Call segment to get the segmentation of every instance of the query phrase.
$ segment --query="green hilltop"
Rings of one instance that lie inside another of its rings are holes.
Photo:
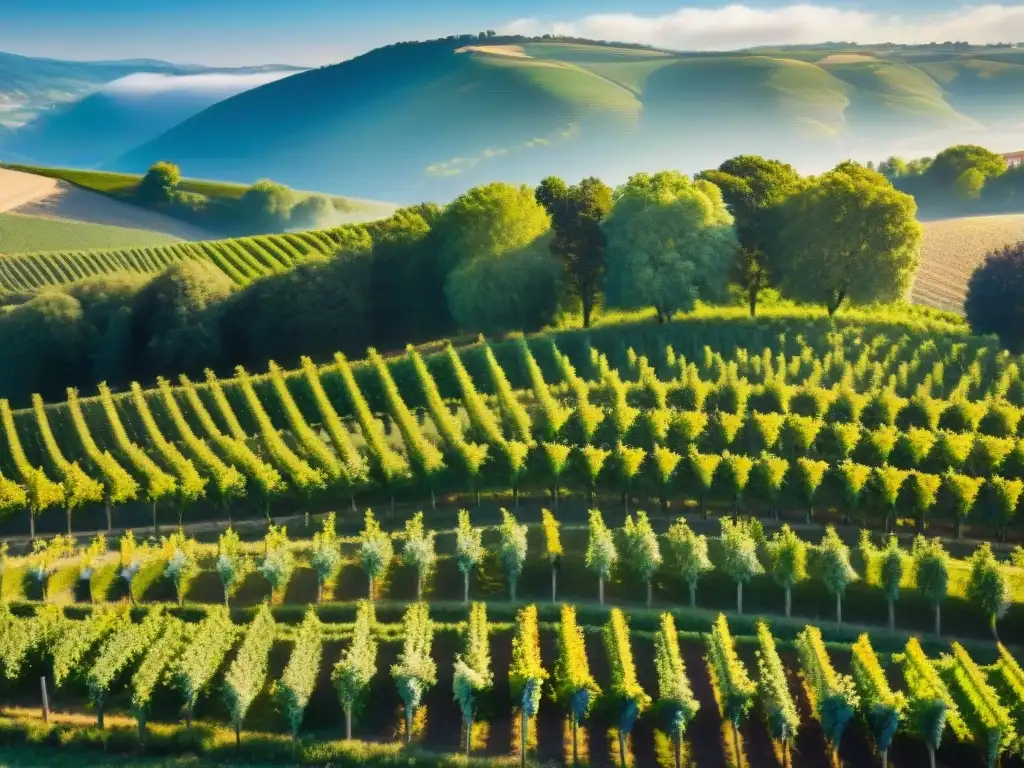
[[[692,172],[742,152],[778,157],[807,166],[828,164],[848,156],[870,157],[927,146],[936,148],[1005,131],[1024,117],[1024,106],[1017,97],[1024,85],[1024,53],[1013,49],[865,47],[761,50],[725,53],[684,53],[608,43],[546,39],[462,36],[443,40],[392,45],[339,64],[298,74],[220,102],[111,164],[112,169],[139,172],[161,158],[180,164],[186,175],[248,182],[265,175],[293,186],[401,202],[450,198],[468,186],[495,178],[532,183],[551,173],[571,178],[594,174],[614,180],[640,168],[678,167]]]

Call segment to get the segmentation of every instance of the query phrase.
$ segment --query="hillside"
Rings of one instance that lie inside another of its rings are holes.
[[[183,211],[169,210],[158,213],[145,210],[138,205],[134,194],[141,180],[141,175],[46,167],[17,164],[0,164],[0,173],[17,172],[24,176],[56,180],[65,185],[110,197],[137,210],[140,216],[152,215],[175,221],[171,216],[180,216],[191,223],[197,221],[202,227],[204,216],[188,216]],[[209,200],[206,218],[210,220],[212,229],[222,230],[218,227],[218,213],[242,197],[248,187],[244,184],[196,179],[182,179],[180,186],[181,191],[202,195]],[[333,200],[336,213],[333,221],[323,222],[323,226],[334,226],[371,221],[391,215],[398,208],[394,204],[346,197],[334,196]],[[178,223],[182,227],[189,227],[191,235],[181,235],[186,239],[210,239],[211,235],[188,225]],[[319,193],[300,190],[297,194],[298,199]]]
[[[80,100],[54,106],[0,142],[4,156],[38,164],[82,168],[94,167],[120,155],[140,144],[152,139],[209,106],[243,91],[291,74],[287,71],[262,73],[174,75],[155,73],[135,73],[107,84]]]
[[[206,261],[216,266],[238,285],[245,285],[259,277],[285,271],[311,255],[332,255],[339,247],[330,230],[196,242],[178,242],[151,232],[136,232],[136,241],[119,248],[112,241],[104,248],[95,245],[93,250],[72,248],[68,245],[45,248],[4,250],[5,218],[0,216],[0,288],[21,292],[32,292],[48,286],[67,284],[98,275],[135,274],[156,274],[171,264],[190,259]],[[31,236],[42,238],[45,231],[40,227],[23,236],[22,242]],[[86,239],[79,241],[88,248]],[[30,217],[9,217],[19,219]]]
[[[0,52],[0,126],[20,127],[56,105],[70,103],[86,96],[108,83],[139,73],[163,75],[192,75],[205,73],[244,74],[264,71],[266,67],[226,68],[176,64],[155,60],[143,59],[87,62],[30,57]],[[272,65],[273,69],[298,71],[295,67]],[[4,132],[0,130],[0,142]]]
[[[968,281],[975,268],[983,262],[986,254],[993,250],[1024,240],[1024,215],[1002,215],[938,220],[925,222],[925,238],[922,250],[922,261],[911,296],[914,302],[941,309],[962,313]]]
[[[176,237],[149,230],[63,220],[51,218],[8,213],[0,215],[0,254],[10,255],[36,251],[55,251],[73,248],[93,249],[100,248],[132,248],[170,244],[177,242]]]
[[[551,173],[573,178],[594,174],[616,182],[635,170],[674,167],[693,173],[740,152],[778,157],[812,170],[848,156],[866,157],[945,146],[984,135],[992,141],[1011,141],[1009,128],[1024,115],[1018,95],[1024,81],[1024,63],[988,52],[915,52],[858,47],[856,55],[837,50],[691,54],[605,44],[501,38],[482,41],[459,39],[389,46],[337,65],[299,74],[220,102],[110,165],[113,170],[140,171],[159,158],[177,161],[188,175],[250,181],[265,175],[290,185],[399,201],[443,200],[476,183],[496,179],[533,183]]]
[[[62,179],[22,172],[0,167],[0,212],[19,215],[6,217],[8,233],[19,231],[17,248],[13,240],[0,239],[0,255],[29,251],[153,245],[178,240],[208,240],[213,236],[199,228],[158,212],[146,209],[70,183]],[[89,236],[89,232],[98,233],[100,228],[107,230],[107,236]],[[64,233],[60,238],[54,235],[59,231]]]

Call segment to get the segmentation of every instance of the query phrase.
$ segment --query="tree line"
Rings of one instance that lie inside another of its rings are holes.
[[[896,188],[914,196],[923,214],[930,216],[975,215],[986,213],[1020,212],[1024,207],[1024,166],[1020,165],[1010,168],[1004,156],[977,145],[954,145],[934,156],[908,160],[897,156],[890,157],[878,163],[868,163],[891,181]]]
[[[236,364],[261,366],[270,358],[292,366],[300,357],[394,346],[464,332],[495,334],[513,330],[535,331],[568,312],[581,314],[586,326],[602,308],[653,308],[662,323],[702,302],[746,302],[753,313],[766,294],[825,305],[833,313],[845,303],[901,299],[917,266],[922,233],[913,198],[895,189],[881,174],[849,161],[818,177],[801,177],[790,165],[746,155],[691,178],[675,171],[636,174],[615,190],[594,177],[573,185],[548,177],[536,189],[496,182],[471,189],[444,208],[429,203],[401,210],[385,221],[345,228],[336,258],[313,259],[289,272],[269,276],[239,290],[218,271],[193,262],[175,265],[146,284],[129,277],[96,279],[43,294],[0,316],[0,392],[15,402],[26,402],[32,392],[55,398],[66,385],[89,386],[104,380],[116,387],[165,375],[230,370]]]
[[[133,202],[163,211],[173,216],[228,235],[240,236],[284,231],[288,229],[311,229],[335,225],[342,211],[337,201],[325,195],[303,195],[282,184],[264,179],[252,184],[237,198],[212,198],[183,188],[180,168],[172,163],[161,161],[151,166],[132,193]]]

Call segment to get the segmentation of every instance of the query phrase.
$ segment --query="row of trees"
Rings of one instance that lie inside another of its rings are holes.
[[[755,311],[763,291],[769,288],[795,300],[825,305],[833,312],[845,302],[902,298],[916,267],[921,235],[911,198],[898,192],[879,174],[848,162],[817,178],[803,178],[789,166],[759,157],[738,157],[693,179],[675,172],[635,175],[615,191],[593,177],[571,186],[556,178],[545,179],[536,189],[497,183],[471,189],[444,208],[427,204],[402,210],[384,221],[332,231],[340,246],[336,258],[318,259],[238,289],[218,270],[191,263],[176,265],[148,283],[128,278],[95,279],[35,297],[3,316],[0,326],[0,392],[19,403],[37,391],[49,397],[55,386],[86,386],[105,380],[113,386],[210,368],[227,371],[237,364],[262,366],[268,358],[292,365],[303,354],[316,356],[377,346],[384,348],[465,331],[489,333],[542,328],[561,312],[578,310],[589,325],[598,307],[653,307],[662,321],[701,302],[724,302],[740,296]],[[173,169],[165,169],[147,184],[161,190],[175,185]],[[274,197],[263,185],[251,192]]]
[[[785,525],[768,539],[759,523],[750,519],[721,520],[721,535],[713,540],[695,533],[681,517],[663,537],[656,534],[644,512],[628,517],[618,533],[606,527],[599,510],[591,510],[585,565],[596,577],[598,601],[604,604],[604,584],[616,571],[647,586],[647,607],[652,603],[652,581],[659,572],[670,572],[689,586],[691,607],[697,605],[698,583],[715,569],[735,581],[737,612],[743,614],[743,589],[754,577],[769,576],[785,594],[785,616],[791,616],[793,588],[813,576],[836,600],[836,623],[842,623],[842,602],[850,583],[865,578],[882,590],[888,603],[890,629],[895,628],[895,607],[908,580],[934,608],[936,636],[941,633],[941,606],[948,596],[953,566],[939,539],[916,538],[910,551],[903,550],[893,535],[879,548],[864,530],[857,551],[862,572],[854,570],[850,549],[830,526],[819,544],[810,544]],[[79,552],[62,537],[38,545],[22,566],[25,575],[41,583],[44,596],[51,593],[47,583],[58,571],[78,563],[81,575],[92,583],[108,585],[115,576],[127,582],[129,596],[140,595],[160,575],[173,582],[180,605],[200,570],[198,545],[179,531],[157,544],[137,544],[129,531],[122,539],[117,560],[106,558],[106,541],[100,535],[86,551]],[[425,584],[436,565],[435,532],[425,527],[422,512],[409,519],[400,537],[398,554],[392,536],[383,531],[369,510],[357,546],[357,559],[368,578],[370,600],[397,557],[417,573],[417,600],[422,599]],[[296,568],[296,551],[283,528],[271,527],[257,553],[248,553],[232,529],[221,535],[214,567],[222,582],[226,605],[249,573],[257,570],[270,584],[274,600],[282,599]],[[988,618],[993,631],[1010,606],[1010,580],[988,544],[982,544],[967,562],[966,598]],[[317,602],[331,590],[344,562],[332,514],[307,548],[307,558],[317,577]],[[528,555],[526,528],[505,510],[495,552],[507,579],[512,600]],[[462,511],[456,533],[455,561],[465,580],[464,601],[469,604],[471,575],[480,568],[488,551],[482,544],[482,529],[472,526],[467,512]],[[557,574],[564,554],[556,518],[544,510],[544,556],[552,569],[552,600],[557,600]],[[96,589],[102,602],[108,586]]]
[[[929,215],[963,215],[1020,211],[1024,205],[1024,167],[1018,166],[1010,168],[1004,156],[977,145],[955,145],[939,153],[934,157],[919,158],[908,161],[899,157],[891,157],[876,164],[868,164],[890,179],[898,189],[914,196],[921,210]]]
[[[231,235],[245,235],[284,231],[288,229],[311,229],[335,226],[342,216],[335,200],[324,195],[300,195],[284,185],[267,180],[261,180],[250,186],[237,198],[215,198],[183,188],[180,168],[173,163],[162,161],[152,165],[134,190],[134,201],[169,213],[175,216],[207,227],[214,231]]]

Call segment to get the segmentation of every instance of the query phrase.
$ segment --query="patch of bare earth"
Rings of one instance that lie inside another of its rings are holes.
[[[532,58],[525,53],[521,46],[515,45],[487,45],[483,46],[465,46],[456,50],[456,53],[470,52],[520,58]]]
[[[842,64],[867,62],[877,60],[874,56],[863,54],[831,54],[819,60],[818,64]]]
[[[161,232],[186,240],[206,240],[214,237],[211,233],[163,214],[116,200],[72,185],[67,182],[22,172],[0,169],[0,213],[9,212],[42,217]]]
[[[939,220],[924,223],[925,235],[921,257],[921,263],[911,295],[913,302],[947,310],[962,313],[968,282],[972,273],[984,260],[987,253],[1024,240],[1024,214],[1002,215]]]

